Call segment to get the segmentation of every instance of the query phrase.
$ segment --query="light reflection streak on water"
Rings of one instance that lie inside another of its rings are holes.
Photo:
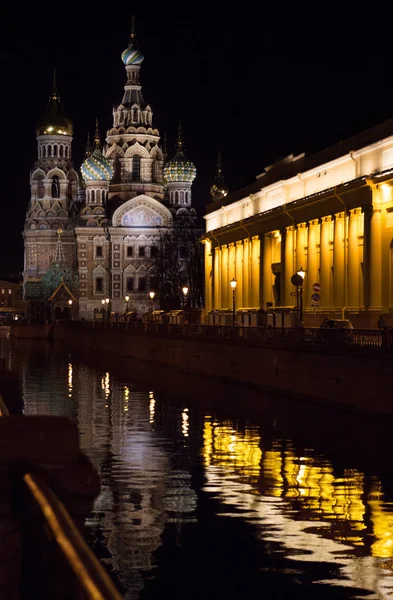
[[[155,392],[151,391],[149,393],[149,409],[150,417],[149,421],[152,425],[154,423],[155,411],[155,404],[154,393]]]
[[[182,418],[182,433],[184,437],[188,437],[189,433],[189,421],[188,408],[184,408],[181,416]]]
[[[70,398],[72,397],[73,381],[73,372],[72,365],[70,362],[68,365],[68,397]]]
[[[286,557],[305,562],[327,562],[340,567],[343,579],[318,582],[359,588],[375,593],[367,598],[390,598],[393,587],[393,507],[381,502],[380,482],[375,479],[365,500],[364,474],[354,470],[345,470],[343,478],[334,477],[332,465],[324,457],[301,456],[297,457],[292,449],[279,440],[273,440],[272,450],[260,450],[263,446],[259,429],[251,426],[239,433],[231,422],[219,422],[206,415],[204,426],[204,444],[202,452],[205,466],[207,482],[205,491],[215,494],[223,504],[236,507],[238,511],[223,512],[223,516],[238,516],[249,521],[258,529],[261,540],[275,542],[286,546]],[[364,547],[367,539],[371,534],[376,540],[371,546],[371,555],[359,557],[355,549]],[[291,518],[294,509],[302,518]],[[370,511],[370,520],[366,519],[366,510]]]

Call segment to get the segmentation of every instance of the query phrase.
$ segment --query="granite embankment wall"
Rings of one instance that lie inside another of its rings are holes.
[[[88,324],[61,325],[54,326],[54,339],[62,341],[85,352],[106,352],[123,357],[134,358],[191,373],[212,377],[229,382],[235,382],[277,393],[281,393],[326,404],[344,406],[363,411],[393,414],[393,354],[385,353],[381,350],[350,349],[339,353],[331,351],[303,350],[292,348],[262,346],[247,340],[230,341],[209,339],[193,336],[145,333],[117,328],[116,324],[106,328],[93,328]]]

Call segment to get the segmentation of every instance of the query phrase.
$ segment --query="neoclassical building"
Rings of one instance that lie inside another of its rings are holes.
[[[212,199],[206,210],[205,259],[205,310],[232,309],[231,280],[236,279],[235,302],[237,308],[295,307],[295,289],[290,279],[301,267],[305,272],[303,286],[304,324],[313,323],[309,317],[316,311],[318,323],[325,316],[350,318],[355,326],[376,326],[379,315],[383,314],[387,323],[393,324],[393,251],[393,123],[392,119],[314,155],[291,155],[267,168],[247,187],[230,194],[220,190],[220,181],[212,189]],[[314,295],[320,286],[319,297]]]
[[[48,289],[41,285],[46,273],[56,261],[59,242],[62,246],[64,273],[71,268],[76,276],[67,287],[78,302],[78,317],[90,320],[103,311],[103,300],[109,299],[105,309],[115,313],[124,313],[127,308],[143,315],[151,309],[150,291],[157,291],[157,262],[163,237],[178,224],[194,225],[197,216],[192,206],[191,188],[196,175],[195,166],[185,155],[182,133],[179,127],[175,156],[168,162],[161,147],[159,131],[153,126],[153,112],[150,104],[145,102],[139,77],[144,57],[138,47],[133,24],[129,44],[121,57],[127,73],[122,100],[113,110],[113,126],[107,131],[105,143],[102,148],[97,122],[93,148],[87,147],[84,161],[78,174],[72,165],[73,124],[63,111],[55,80],[46,112],[37,122],[38,157],[30,176],[31,198],[26,217],[24,232],[25,249],[24,288],[27,302],[47,301]],[[62,298],[63,305],[58,308],[66,307],[66,299]],[[187,283],[184,271],[183,284]]]

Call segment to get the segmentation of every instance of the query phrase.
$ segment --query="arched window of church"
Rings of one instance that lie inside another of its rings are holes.
[[[95,192],[93,189],[91,192],[91,202],[94,203],[95,201]]]
[[[179,201],[179,193],[177,190],[175,193],[175,202],[178,203]]]
[[[73,187],[72,182],[70,179],[68,182],[68,198],[71,199],[72,199],[73,195]]]
[[[44,197],[44,185],[43,180],[41,177],[37,182],[37,198],[41,199],[42,198]]]
[[[58,147],[56,144],[54,147],[54,156],[57,157],[58,153]]]
[[[52,146],[48,146],[48,157],[51,157],[52,156],[51,147]]]
[[[65,157],[68,158],[68,148],[66,145],[65,150]]]
[[[59,154],[62,159],[63,156],[63,147],[61,144]]]
[[[59,198],[60,196],[60,187],[59,178],[58,176],[54,176],[52,179],[51,194],[52,198]]]
[[[133,157],[132,170],[132,179],[135,181],[140,181],[141,177],[141,160],[140,156],[136,155]]]
[[[133,121],[136,122],[138,121],[138,113],[137,109],[133,109]]]
[[[187,192],[189,191],[185,192],[185,199],[187,205],[189,202],[189,192]]]

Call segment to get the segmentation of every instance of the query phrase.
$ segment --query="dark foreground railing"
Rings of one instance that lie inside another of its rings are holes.
[[[86,543],[71,517],[63,504],[40,476],[33,473],[26,473],[23,477],[18,502],[22,527],[22,543],[21,600],[34,598],[64,600],[121,600],[122,596],[118,592],[108,574]]]
[[[106,570],[89,547],[83,537],[85,520],[89,515],[100,488],[99,477],[90,462],[79,449],[79,438],[76,424],[64,417],[12,415],[0,395],[0,487],[0,598],[10,600],[31,600],[36,598],[42,600],[121,600],[121,596]]]
[[[368,329],[289,328],[229,326],[195,325],[165,324],[150,322],[145,323],[119,322],[96,323],[92,322],[75,322],[67,322],[67,326],[89,328],[103,328],[128,334],[132,332],[159,335],[179,335],[193,338],[223,340],[229,340],[246,343],[250,342],[271,345],[320,349],[335,348],[359,349],[361,348],[393,350],[393,329],[376,330]]]

